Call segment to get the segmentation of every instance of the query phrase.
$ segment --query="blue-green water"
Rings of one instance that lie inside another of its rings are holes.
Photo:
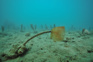
[[[7,26],[8,24],[11,25],[16,25],[25,24],[23,25],[35,24],[39,25],[42,24],[46,24],[48,25],[55,24],[59,26],[64,26],[68,27],[74,25],[72,26],[79,27],[89,27],[93,26],[93,0],[0,0],[0,25],[2,25]]]
[[[0,62],[93,62],[93,0],[0,0]],[[53,29],[54,27],[58,27],[60,26],[64,26],[65,30],[60,28],[57,30],[58,29],[50,30]],[[40,32],[46,33],[41,35],[40,35]],[[30,39],[28,43],[26,44],[25,42],[29,40],[28,39]],[[54,40],[56,39],[61,39],[60,41]],[[24,42],[26,45],[24,47]],[[44,32],[48,31],[47,32],[47,33]],[[29,38],[34,38],[32,39]],[[20,50],[19,48],[20,46]]]

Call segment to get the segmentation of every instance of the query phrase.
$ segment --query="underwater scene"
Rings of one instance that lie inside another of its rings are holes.
[[[0,0],[0,62],[93,62],[93,0]]]

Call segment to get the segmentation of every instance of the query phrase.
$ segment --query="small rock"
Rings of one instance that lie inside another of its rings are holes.
[[[71,41],[74,42],[76,41]]]
[[[29,44],[32,46],[33,46],[33,44]]]
[[[91,33],[86,29],[83,29],[82,32],[82,34],[87,34],[87,35]]]
[[[64,40],[64,42],[69,42],[66,40]]]
[[[72,39],[67,37],[66,40],[70,40]]]
[[[79,38],[80,38],[80,36],[76,36]]]
[[[74,39],[74,38],[75,37],[71,38]]]
[[[39,48],[42,50],[43,50],[43,48]]]
[[[26,33],[25,36],[30,36],[30,33]]]
[[[91,50],[87,50],[88,53],[92,53],[93,51]]]

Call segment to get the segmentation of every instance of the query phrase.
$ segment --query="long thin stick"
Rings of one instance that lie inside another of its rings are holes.
[[[42,34],[46,33],[50,33],[52,31],[45,31],[47,32],[42,32],[35,35],[27,40],[23,45],[25,46],[27,42],[36,37]]]

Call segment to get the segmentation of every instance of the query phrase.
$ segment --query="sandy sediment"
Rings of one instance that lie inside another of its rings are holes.
[[[72,31],[74,32],[67,32],[65,33],[65,37],[64,41],[56,42],[55,42],[51,39],[50,38],[50,33],[44,34],[37,37],[29,41],[26,45],[27,48],[29,49],[25,55],[17,57],[18,58],[12,59],[7,59],[7,61],[4,57],[5,55],[3,54],[10,54],[12,55],[15,50],[28,39],[32,36],[33,36],[37,33],[27,32],[10,32],[4,33],[0,32],[0,61],[5,62],[93,62],[93,34],[89,35],[82,35],[78,32],[76,31]]]

